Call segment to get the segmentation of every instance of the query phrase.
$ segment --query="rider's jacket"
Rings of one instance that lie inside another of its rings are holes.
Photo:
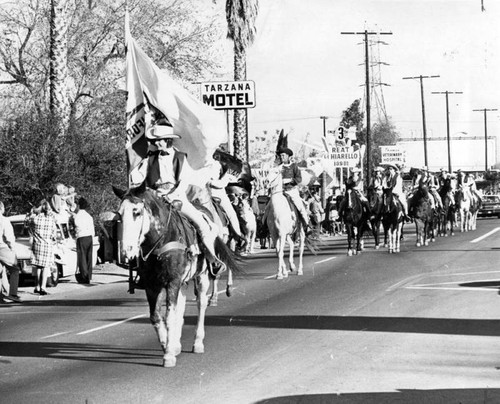
[[[361,193],[363,190],[363,182],[360,176],[356,181],[351,175],[346,182],[346,190],[355,190]]]
[[[299,168],[295,162],[287,164],[282,164],[281,171],[283,183],[284,190],[288,190],[298,185],[302,180],[301,173]]]
[[[392,190],[393,194],[398,195],[398,196],[403,195],[403,184],[401,176],[397,173],[396,173],[392,176],[388,175],[383,178],[383,188],[386,189],[392,188]]]
[[[147,186],[153,189],[157,189],[169,184],[176,186],[181,179],[181,174],[184,163],[185,162],[186,154],[174,149],[173,153],[165,154],[158,152],[151,152],[148,156],[148,161],[146,181]]]
[[[384,179],[383,177],[373,177],[370,184],[373,189],[378,192],[382,192]]]

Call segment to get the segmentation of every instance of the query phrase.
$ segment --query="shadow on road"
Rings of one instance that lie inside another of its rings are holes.
[[[205,326],[255,327],[259,328],[327,330],[350,331],[377,332],[431,334],[481,336],[500,336],[500,320],[462,319],[430,318],[400,317],[379,317],[303,315],[296,316],[206,316]],[[196,316],[186,316],[185,325],[196,325]]]
[[[383,403],[424,403],[428,404],[457,403],[496,403],[500,402],[500,389],[452,389],[430,390],[406,390],[402,389],[395,392],[367,393],[325,394],[317,394],[290,396],[277,397],[256,401],[255,404],[296,404],[300,403],[317,404],[335,404],[372,403],[376,404]]]

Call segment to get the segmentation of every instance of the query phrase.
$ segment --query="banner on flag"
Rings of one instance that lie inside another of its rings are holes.
[[[145,135],[147,130],[156,123],[160,122],[172,127],[173,133],[179,135],[181,139],[174,139],[174,146],[186,153],[189,164],[196,170],[206,166],[212,159],[212,155],[219,145],[227,141],[227,133],[224,113],[210,108],[194,97],[186,90],[171,78],[167,72],[160,70],[138,45],[130,34],[128,12],[125,21],[125,32],[127,52],[126,61],[126,85],[127,93],[126,116],[126,129],[127,139],[126,146],[128,157],[129,172],[147,157],[148,145]]]

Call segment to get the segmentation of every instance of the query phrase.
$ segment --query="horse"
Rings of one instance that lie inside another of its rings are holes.
[[[384,190],[384,200],[382,212],[382,222],[384,229],[384,246],[388,248],[388,253],[400,253],[400,242],[403,224],[404,222],[403,208],[400,201],[395,196],[392,191],[392,187]]]
[[[438,219],[438,234],[447,238],[448,234],[452,236],[454,235],[454,227],[456,220],[456,208],[455,199],[452,193],[451,178],[446,178],[443,183],[439,191],[440,196],[443,204],[443,207],[440,212]]]
[[[143,263],[143,277],[145,290],[149,306],[150,320],[156,332],[163,351],[163,367],[172,367],[176,365],[176,356],[181,353],[181,337],[186,301],[187,286],[189,281],[194,280],[198,311],[198,317],[192,353],[204,353],[204,322],[208,299],[207,293],[210,285],[208,265],[198,245],[195,227],[175,207],[165,202],[150,189],[144,185],[124,191],[113,187],[115,193],[121,200],[117,214],[122,222],[123,229],[120,240],[125,258],[129,260],[140,259]],[[221,260],[234,271],[239,273],[240,269],[232,253],[221,239],[217,238],[215,242],[215,251]],[[165,314],[162,314],[162,305],[166,304]]]
[[[379,231],[382,218],[382,212],[383,202],[382,195],[378,192],[372,187],[369,187],[367,197],[371,214],[370,218],[370,222],[375,243],[375,249],[380,249]]]
[[[456,214],[456,206],[452,198],[452,197],[447,193],[442,196],[443,208],[440,213],[438,223],[438,235],[446,237],[449,235],[454,236],[454,229]]]
[[[348,244],[348,251],[347,255],[350,256],[358,254],[363,250],[363,244],[362,237],[367,225],[368,218],[366,213],[364,212],[361,200],[355,191],[350,190],[346,199],[342,213],[342,218],[346,228]],[[353,241],[356,240],[356,249],[353,248]]]
[[[299,217],[299,213],[290,207],[290,204],[283,192],[283,184],[281,172],[278,168],[269,171],[269,189],[271,193],[270,199],[266,209],[267,213],[264,217],[278,257],[278,267],[276,279],[288,278],[288,273],[284,258],[285,243],[289,244],[289,260],[290,272],[296,271],[299,276],[303,275],[303,254],[306,241],[305,229],[303,224]],[[294,262],[294,250],[296,242],[298,242],[298,254],[299,262],[297,269]]]
[[[460,217],[460,231],[465,232],[469,231],[476,230],[476,224],[477,214],[479,209],[481,205],[481,201],[474,195],[464,191],[461,185],[455,193],[455,197],[458,210]]]
[[[416,228],[416,246],[419,247],[423,245],[429,245],[429,236],[433,237],[434,213],[429,197],[433,197],[429,193],[426,186],[419,186],[412,199],[413,212]]]

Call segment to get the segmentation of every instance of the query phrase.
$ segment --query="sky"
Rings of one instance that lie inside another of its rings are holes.
[[[380,63],[380,81],[386,85],[378,87],[377,98],[383,96],[386,111],[402,137],[422,137],[422,112],[419,80],[403,80],[403,77],[439,75],[439,78],[424,79],[424,97],[428,138],[446,136],[446,95],[430,93],[447,91],[464,93],[449,95],[450,133],[452,137],[464,132],[471,136],[484,136],[484,115],[472,109],[500,109],[499,89],[500,85],[500,2],[493,0],[483,0],[485,11],[481,11],[481,0],[307,0],[259,0],[259,11],[256,40],[247,55],[247,79],[256,82],[256,107],[249,111],[249,139],[284,128],[292,142],[307,140],[308,144],[319,144],[324,125],[319,116],[328,116],[327,130],[336,129],[344,110],[358,97],[364,101],[365,55],[362,35],[342,35],[341,32],[391,32],[391,35],[369,36],[375,41],[387,43],[370,46],[370,53],[376,55]],[[500,111],[488,112],[488,135],[496,136],[500,129]],[[372,96],[371,122],[376,122],[380,110]]]

